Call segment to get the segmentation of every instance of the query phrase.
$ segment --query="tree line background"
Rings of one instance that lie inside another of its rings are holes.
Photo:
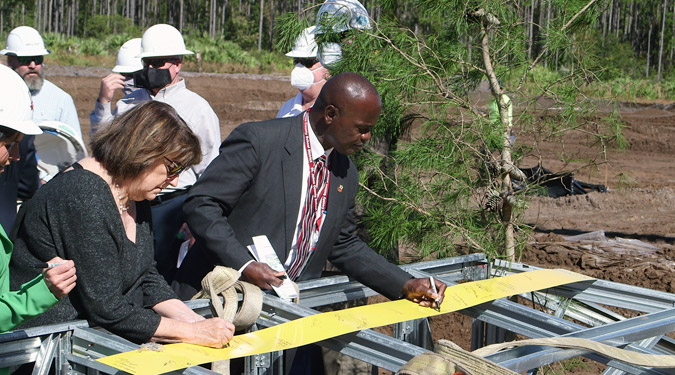
[[[264,50],[272,52],[283,52],[276,29],[284,13],[305,13],[310,20],[323,1],[239,0],[39,0],[28,1],[16,0],[0,0],[0,35],[4,35],[18,25],[31,25],[43,33],[57,33],[67,37],[102,38],[117,34],[139,37],[143,30],[155,23],[169,23],[185,33],[234,43],[244,50]],[[665,74],[672,72],[675,55],[675,0],[599,0],[591,5],[598,9],[591,33],[585,34],[588,52],[597,56],[610,74],[661,80]],[[514,4],[525,32],[529,57],[534,60],[547,40],[558,38],[554,33],[545,33],[552,21],[565,16],[565,0],[516,0]],[[441,14],[420,14],[413,0],[363,0],[362,3],[377,23],[382,19],[394,17],[403,25],[418,33],[443,33],[447,29],[446,18]],[[546,66],[553,70],[565,69],[564,56],[559,52],[546,57]],[[460,35],[468,45],[476,41],[476,35]],[[458,8],[456,12],[466,12],[473,4],[468,0],[464,9]]]

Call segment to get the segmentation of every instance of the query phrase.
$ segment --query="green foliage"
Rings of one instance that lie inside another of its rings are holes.
[[[188,49],[201,53],[203,61],[222,64],[234,65],[238,65],[249,69],[253,68],[261,72],[273,71],[278,67],[282,70],[286,71],[291,67],[290,59],[278,53],[263,51],[247,51],[235,42],[227,40],[221,35],[211,39],[206,32],[200,35],[192,34],[185,37]],[[194,61],[196,58],[195,54],[184,57],[189,61]]]
[[[578,89],[596,83],[601,59],[587,52],[586,46],[595,34],[585,32],[595,21],[599,9],[593,8],[580,12],[587,2],[578,0],[551,2],[554,12],[562,17],[553,19],[549,29],[541,31],[549,37],[538,39],[533,57],[542,54],[541,64],[533,66],[528,53],[529,40],[520,9],[515,4],[498,1],[451,0],[446,2],[419,0],[404,2],[415,10],[417,17],[403,18],[395,10],[401,3],[388,1],[382,3],[384,17],[370,30],[352,30],[339,34],[329,32],[317,36],[317,42],[342,41],[343,59],[329,69],[332,74],[348,71],[361,73],[377,87],[383,102],[382,114],[373,131],[374,143],[369,150],[354,156],[360,172],[362,191],[358,197],[371,246],[388,255],[402,248],[417,250],[416,257],[443,257],[462,252],[481,251],[492,257],[502,257],[508,235],[502,209],[507,203],[513,210],[513,219],[507,222],[516,226],[515,250],[524,246],[528,228],[518,225],[517,218],[527,206],[527,196],[538,189],[514,191],[503,185],[500,155],[509,134],[505,125],[489,121],[485,115],[485,105],[473,97],[477,92],[484,98],[487,79],[501,78],[519,112],[514,115],[515,127],[526,134],[535,134],[537,142],[564,142],[566,132],[580,130],[591,133],[587,138],[599,149],[624,144],[619,117],[593,121],[594,130],[588,125],[594,103]],[[488,69],[481,45],[481,38],[488,23],[488,54],[492,71]],[[516,159],[537,151],[537,147],[516,145],[513,155]],[[559,71],[542,65],[557,53]],[[288,16],[288,30],[297,30],[300,22]],[[543,99],[554,111],[541,112]],[[423,30],[417,33],[411,31],[412,24]]]
[[[105,15],[98,15],[90,17],[87,20],[85,28],[85,36],[96,38],[106,38],[113,34],[140,34],[139,28],[134,24],[133,20],[122,16],[118,14],[109,17]]]

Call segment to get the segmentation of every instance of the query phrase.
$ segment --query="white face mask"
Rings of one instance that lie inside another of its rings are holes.
[[[301,64],[296,64],[294,68],[291,73],[291,85],[301,91],[303,91],[311,87],[314,83],[314,76],[313,72],[321,68],[322,67],[312,70]]]
[[[322,65],[328,67],[337,62],[342,58],[342,51],[340,43],[325,43],[319,50],[317,56]]]

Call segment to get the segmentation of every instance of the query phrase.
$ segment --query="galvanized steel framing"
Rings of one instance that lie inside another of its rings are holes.
[[[563,336],[581,337],[644,353],[675,355],[675,341],[664,334],[675,331],[675,294],[668,293],[601,280],[590,283],[577,283],[519,296],[521,304],[504,298],[459,311],[481,322],[531,338]],[[89,327],[84,320],[0,334],[0,368],[34,363],[33,375],[46,375],[52,365],[57,374],[112,374],[120,372],[94,360],[112,354],[135,349],[139,346],[102,330]],[[431,350],[433,345],[427,319],[395,324],[393,338],[370,329],[329,339],[318,344],[394,372],[416,355]],[[302,317],[319,313],[315,308],[377,295],[374,291],[344,276],[335,276],[299,283],[301,297],[299,305],[283,302],[270,294],[264,297],[263,312],[252,329],[261,329]],[[578,356],[583,356],[608,365],[604,374],[675,374],[675,369],[657,369],[635,366],[579,350],[542,347],[519,347],[491,355],[487,358],[517,372],[536,373],[537,367]],[[533,266],[496,260],[491,262],[481,253],[445,259],[400,266],[417,277],[433,276],[451,285],[461,281],[484,279],[489,275],[504,275],[537,269]],[[283,374],[283,352],[246,357],[246,374]],[[207,300],[188,301],[191,307],[204,316],[211,315]],[[197,375],[216,374],[199,366],[183,370],[184,374]],[[627,319],[610,308],[628,309],[641,313],[638,317]],[[473,340],[483,342],[488,330],[475,330]]]

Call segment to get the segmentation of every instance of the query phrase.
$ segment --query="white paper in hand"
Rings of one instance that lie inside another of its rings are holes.
[[[275,271],[286,272],[271,244],[265,235],[252,237],[254,244],[247,247],[257,261],[266,264]],[[290,301],[298,297],[297,293],[290,280],[287,276],[279,287],[273,287],[273,289],[280,298],[284,300]]]

